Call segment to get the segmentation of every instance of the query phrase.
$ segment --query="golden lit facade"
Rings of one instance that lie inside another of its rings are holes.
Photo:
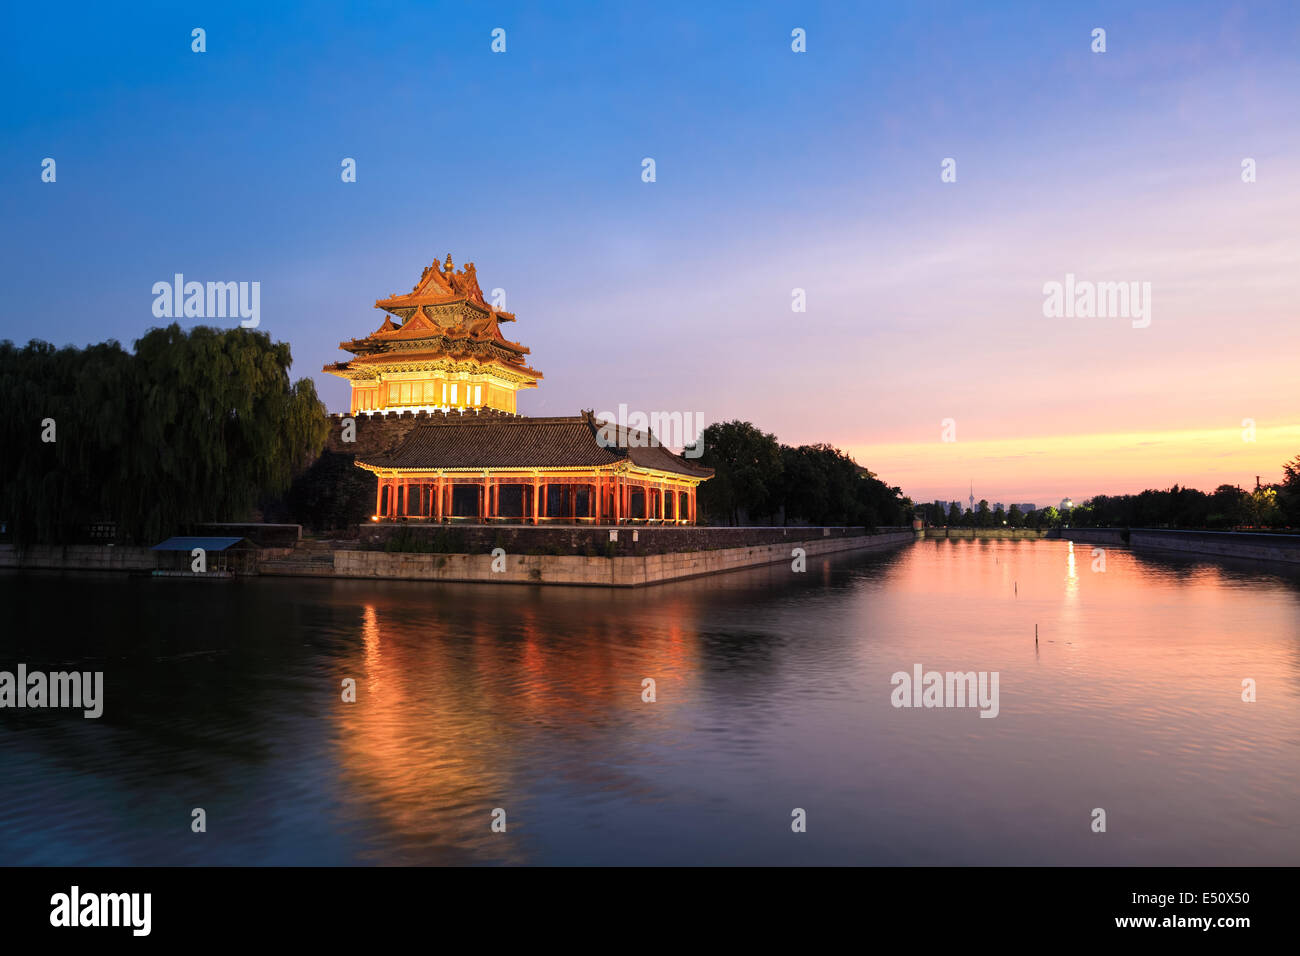
[[[375,306],[386,313],[383,324],[370,335],[339,344],[354,358],[326,366],[323,371],[349,380],[351,385],[350,412],[490,409],[513,414],[517,412],[517,391],[536,387],[543,374],[524,363],[529,348],[504,338],[499,325],[516,320],[514,315],[488,305],[478,284],[473,262],[456,271],[449,254],[441,266],[436,262],[427,268],[411,292],[376,301]]]
[[[377,476],[374,520],[445,523],[454,521],[526,523],[620,524],[635,523],[687,525],[697,523],[697,488],[715,473],[662,447],[651,433],[634,432],[596,418],[591,410],[572,417],[527,418],[494,412],[453,412],[422,415],[404,440],[388,453],[359,457],[354,463]]]

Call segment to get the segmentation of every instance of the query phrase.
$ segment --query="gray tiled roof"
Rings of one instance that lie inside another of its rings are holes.
[[[570,417],[532,418],[497,415],[477,416],[452,414],[418,425],[389,454],[368,457],[358,463],[377,468],[451,469],[458,468],[573,467],[612,465],[629,458],[636,466],[704,479],[713,476],[713,469],[694,464],[663,447],[621,447],[629,444],[627,432],[620,433],[620,447],[603,447],[596,437],[601,422],[589,414]],[[632,432],[633,438],[644,438],[640,432]]]

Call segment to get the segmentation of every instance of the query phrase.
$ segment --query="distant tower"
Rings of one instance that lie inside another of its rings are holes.
[[[970,511],[974,514],[975,504],[975,500],[973,494],[973,479],[970,488],[970,494],[969,498],[970,506]]]

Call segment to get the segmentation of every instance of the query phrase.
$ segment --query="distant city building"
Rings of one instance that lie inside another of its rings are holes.
[[[1002,502],[998,502],[994,503],[992,507],[994,511],[1001,510],[1005,511],[1006,510]]]
[[[1019,508],[1022,514],[1028,514],[1029,512],[1036,511],[1037,509],[1036,505],[1032,503],[1020,503],[1013,506]]]
[[[945,500],[935,500],[934,504],[946,514],[949,509],[949,502]]]

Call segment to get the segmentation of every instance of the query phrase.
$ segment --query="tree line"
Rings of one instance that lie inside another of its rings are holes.
[[[1135,495],[1095,496],[1068,512],[1069,525],[1079,527],[1150,527],[1223,530],[1238,528],[1278,529],[1300,527],[1300,455],[1283,465],[1283,478],[1281,482],[1266,485],[1258,484],[1250,491],[1224,483],[1209,493],[1176,485],[1166,490],[1147,490]]]
[[[828,444],[788,446],[748,422],[733,421],[708,426],[701,437],[703,448],[699,463],[715,469],[715,476],[699,485],[698,500],[701,519],[713,525],[798,524],[849,526],[911,525],[912,502],[838,449]]]
[[[1134,527],[1224,530],[1248,528],[1277,529],[1300,527],[1300,455],[1284,464],[1282,481],[1266,485],[1258,483],[1251,491],[1223,483],[1210,493],[1177,485],[1165,490],[1148,489],[1136,494],[1112,496],[1098,495],[1064,511],[1051,506],[1024,514],[1014,504],[1004,513],[1001,508],[990,509],[987,500],[981,500],[974,511],[953,501],[946,511],[934,502],[916,509],[928,525],[958,527],[1011,527],[1050,528],[1065,525],[1073,527]]]
[[[35,340],[22,347],[0,341],[0,391],[8,404],[0,429],[5,454],[0,465],[0,521],[17,545],[64,544],[83,539],[89,525],[113,521],[120,540],[149,545],[194,523],[246,520],[262,500],[285,493],[294,475],[317,457],[326,440],[329,419],[309,377],[290,383],[291,348],[251,329],[182,328],[174,324],[147,332],[129,353],[116,340],[76,349]]]

